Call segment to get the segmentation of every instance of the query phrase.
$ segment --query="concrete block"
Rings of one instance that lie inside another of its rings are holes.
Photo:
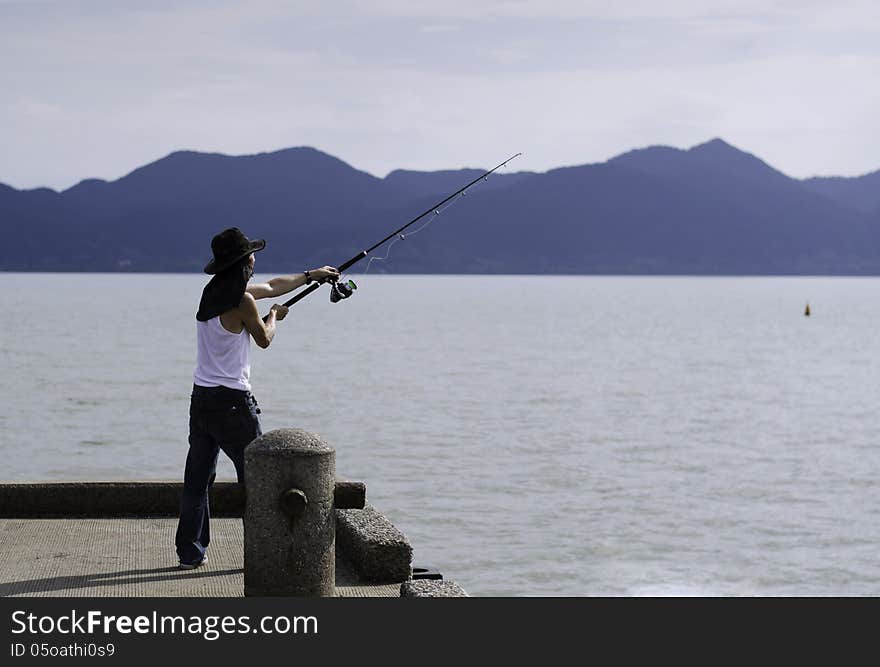
[[[411,577],[412,548],[405,535],[394,526],[388,519],[370,504],[366,503],[364,509],[337,510],[337,542],[340,553],[351,565],[362,580],[373,582],[404,581]]]
[[[97,518],[139,516],[178,516],[183,483],[175,481],[75,481],[61,482],[0,483],[0,517],[9,518],[93,517]],[[209,499],[212,517],[230,517],[241,516],[244,503],[244,488],[236,482],[215,482],[211,490]]]
[[[406,581],[401,584],[401,597],[470,597],[459,585],[454,582],[445,580],[426,580],[414,580]]]

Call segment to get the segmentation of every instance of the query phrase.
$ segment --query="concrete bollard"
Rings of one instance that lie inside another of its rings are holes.
[[[244,596],[289,596],[332,597],[335,593],[335,451],[317,435],[298,429],[278,429],[267,433],[254,440],[245,450],[245,477],[246,499],[244,517]]]

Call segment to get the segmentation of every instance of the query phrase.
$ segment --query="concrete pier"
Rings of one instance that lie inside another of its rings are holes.
[[[211,542],[208,563],[194,570],[178,570],[174,542],[182,483],[167,481],[118,482],[0,483],[0,596],[87,597],[239,597],[244,596],[244,540],[242,516],[245,502],[241,486],[233,482],[215,482],[211,492]],[[412,548],[404,536],[371,504],[362,509],[336,509],[335,597],[400,597],[403,592],[426,595],[420,587],[401,587],[412,575]],[[363,502],[365,492],[363,484],[336,480],[334,498],[339,507],[353,507]]]
[[[244,597],[243,531],[241,519],[227,518],[211,519],[212,536],[208,562],[198,569],[186,571],[178,569],[173,545],[177,519],[168,517],[132,518],[106,518],[26,519],[0,519],[0,596],[79,597]],[[335,595],[339,597],[400,597],[400,582],[367,583],[340,557],[336,564]]]

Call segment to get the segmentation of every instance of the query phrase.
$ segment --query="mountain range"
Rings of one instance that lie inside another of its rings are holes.
[[[370,271],[405,273],[645,274],[803,274],[880,275],[880,170],[860,177],[794,179],[718,138],[688,149],[655,146],[631,151],[602,163],[560,168],[541,173],[505,170],[479,182],[417,236],[396,244],[389,261],[374,263]],[[21,191],[0,183],[0,229],[7,240],[0,248],[0,271],[91,271],[200,272],[210,258],[210,238],[225,227],[238,226],[251,238],[267,238],[267,248],[259,255],[259,272],[292,272],[325,264],[341,264],[481,174],[483,168],[426,172],[397,170],[380,179],[314,148],[300,147],[240,157],[180,150],[114,181],[89,179],[61,192],[45,188]]]

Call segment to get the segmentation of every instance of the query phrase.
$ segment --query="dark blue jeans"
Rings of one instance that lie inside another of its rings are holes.
[[[204,556],[210,541],[209,521],[210,517],[208,495],[215,478],[218,455],[221,448],[233,462],[239,483],[244,483],[244,448],[262,433],[258,416],[260,412],[256,401],[250,392],[222,387],[202,387],[194,384],[190,407],[189,444],[180,509],[180,516],[175,539],[177,554],[182,563],[198,563]]]

